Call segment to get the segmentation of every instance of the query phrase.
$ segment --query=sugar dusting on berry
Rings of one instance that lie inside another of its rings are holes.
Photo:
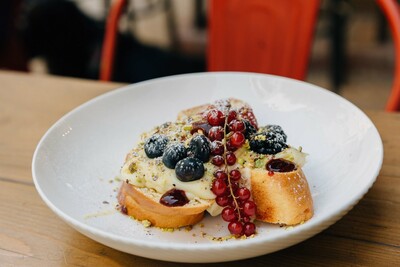
[[[164,135],[158,134],[154,134],[144,142],[144,147],[146,155],[150,158],[154,158],[158,157],[162,155],[166,146],[168,142],[168,138]]]

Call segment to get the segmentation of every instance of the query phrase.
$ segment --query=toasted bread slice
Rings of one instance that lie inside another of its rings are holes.
[[[275,172],[272,174],[264,169],[251,169],[251,190],[253,199],[257,206],[257,219],[265,222],[288,225],[295,225],[306,221],[313,216],[313,203],[308,184],[305,176],[301,168],[299,166],[296,170],[289,172]]]
[[[137,187],[125,182],[123,182],[118,195],[118,200],[120,205],[125,207],[128,215],[132,216],[139,221],[148,220],[151,224],[151,225],[163,228],[177,228],[189,225],[193,225],[200,221],[203,217],[205,210],[211,205],[211,201],[203,201],[198,199],[192,200],[186,205],[178,207],[168,207],[161,204],[159,202],[161,195],[150,189]]]
[[[255,126],[258,124],[253,114],[253,111],[249,105],[245,102],[238,99],[230,98],[228,99],[224,99],[216,101],[211,104],[200,105],[195,107],[190,108],[179,112],[177,117],[178,121],[186,121],[190,118],[192,120],[202,120],[202,114],[206,111],[213,108],[217,108],[221,110],[225,110],[228,104],[231,108],[239,111],[243,117],[249,119],[251,123]]]

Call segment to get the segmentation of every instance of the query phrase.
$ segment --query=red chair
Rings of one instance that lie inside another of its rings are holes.
[[[101,57],[100,68],[100,80],[105,81],[110,81],[112,78],[114,66],[116,46],[117,41],[119,20],[124,8],[125,8],[128,0],[114,0],[111,5],[108,17],[107,17],[105,33],[104,37]]]
[[[208,45],[208,71],[247,71],[274,74],[304,80],[306,76],[313,36],[320,3],[320,0],[281,0],[277,1],[255,0],[210,0]]]
[[[385,15],[389,23],[391,31],[395,49],[395,63],[394,78],[392,87],[391,91],[386,107],[386,111],[392,112],[396,111],[400,111],[400,6],[396,0],[377,0],[377,3]]]

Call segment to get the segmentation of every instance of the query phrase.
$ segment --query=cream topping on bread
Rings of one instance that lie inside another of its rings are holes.
[[[236,156],[237,154],[239,164],[243,167],[250,169],[261,168],[265,169],[266,164],[269,160],[274,159],[284,159],[292,162],[298,166],[303,167],[306,161],[307,154],[301,151],[301,148],[297,149],[293,147],[289,147],[274,155],[270,154],[260,154],[250,150],[247,145],[242,147],[235,152]]]
[[[144,187],[153,189],[157,192],[162,194],[174,187],[185,191],[189,199],[198,198],[206,200],[213,200],[215,197],[211,190],[211,185],[215,168],[210,162],[204,163],[205,171],[204,176],[199,180],[188,182],[183,182],[176,178],[175,171],[164,166],[160,157],[153,159],[148,158],[144,151],[144,141],[151,136],[156,133],[164,134],[169,138],[170,142],[175,142],[179,141],[188,142],[193,136],[189,130],[185,130],[186,125],[181,122],[169,122],[155,128],[149,132],[142,134],[141,139],[137,146],[127,155],[127,159],[121,170],[120,178],[138,187]]]

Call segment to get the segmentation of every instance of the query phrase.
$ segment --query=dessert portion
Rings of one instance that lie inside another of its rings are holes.
[[[259,127],[251,107],[245,102],[235,99],[227,99],[181,111],[178,115],[177,121],[165,123],[141,135],[140,141],[128,154],[119,176],[124,180],[118,195],[121,211],[139,220],[145,220],[155,226],[173,228],[196,224],[202,219],[206,210],[212,216],[221,216],[228,224],[228,228],[231,234],[239,236],[243,235],[250,236],[256,233],[255,220],[286,225],[295,225],[310,219],[313,214],[313,204],[307,181],[301,168],[305,163],[305,153],[288,145],[286,135],[280,126],[270,125]]]
[[[183,122],[169,122],[161,125],[148,132],[142,134],[140,141],[134,149],[129,152],[120,173],[120,178],[124,181],[118,196],[119,203],[126,208],[126,213],[139,220],[147,220],[154,226],[165,228],[176,228],[197,223],[203,218],[204,211],[212,206],[215,197],[210,190],[210,185],[212,181],[212,163],[204,163],[199,158],[207,156],[208,151],[203,151],[204,155],[197,155],[197,157],[187,157],[192,150],[200,150],[205,137],[200,135],[193,136],[187,131]],[[188,142],[192,147],[187,147]]]

